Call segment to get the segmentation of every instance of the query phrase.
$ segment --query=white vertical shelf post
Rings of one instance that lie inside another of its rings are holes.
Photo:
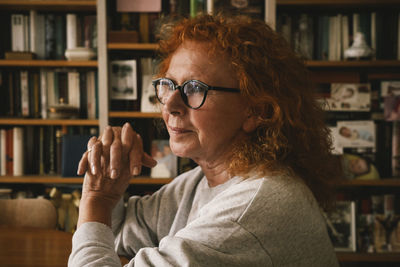
[[[108,120],[109,103],[108,98],[108,90],[109,86],[108,73],[108,61],[107,38],[107,5],[106,0],[97,0],[97,10],[98,44],[98,90],[99,129],[101,133],[109,123]]]

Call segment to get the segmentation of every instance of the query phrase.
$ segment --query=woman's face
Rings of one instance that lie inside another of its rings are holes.
[[[242,128],[243,123],[245,122],[247,117],[247,109],[243,99],[239,93],[235,93],[218,91],[209,91],[204,104],[200,108],[196,110],[188,108],[184,103],[177,89],[162,107],[162,114],[170,136],[170,145],[173,152],[178,156],[191,158],[200,164],[201,161],[212,162],[229,155],[235,141],[243,137],[245,133]],[[165,76],[175,82],[178,86],[189,80],[199,80],[210,86],[215,86],[233,88],[239,88],[238,83],[228,61],[222,57],[212,57],[208,55],[207,44],[185,41],[172,56],[170,64]]]

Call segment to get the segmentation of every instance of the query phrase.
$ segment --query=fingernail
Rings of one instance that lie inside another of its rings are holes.
[[[118,177],[118,171],[116,169],[112,169],[111,172],[111,178],[115,179],[116,178]]]
[[[95,175],[97,174],[97,170],[94,165],[93,167],[92,165],[91,171],[92,169],[92,174]]]
[[[140,174],[140,170],[139,167],[135,166],[133,170],[133,175],[139,175]]]

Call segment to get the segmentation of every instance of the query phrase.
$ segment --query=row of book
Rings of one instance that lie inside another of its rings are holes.
[[[69,129],[70,133],[63,133],[59,127],[51,126],[27,126],[23,127],[16,127],[0,129],[0,171],[1,175],[17,176],[34,174],[37,175],[60,175],[69,177],[76,176],[77,167],[78,162],[86,148],[87,143],[90,137],[98,134],[97,128],[86,128],[81,127],[77,129]]]
[[[165,23],[165,18],[180,16],[189,16],[193,17],[200,14],[213,13],[218,13],[222,12],[230,14],[239,14],[246,15],[264,20],[265,0],[257,0],[237,2],[228,0],[172,0],[168,1],[154,0],[128,1],[130,0],[117,0],[115,6],[110,7],[112,15],[114,16],[110,17],[112,33],[108,37],[117,42],[125,40],[129,34],[132,41],[145,43],[152,42],[156,42],[159,37],[161,24]]]
[[[42,68],[38,70],[0,70],[0,91],[2,95],[0,110],[0,116],[5,117],[20,117],[41,118],[45,119],[50,118],[85,118],[94,119],[98,117],[98,96],[97,71],[80,71],[72,69],[54,69]],[[65,107],[68,108],[66,113]]]
[[[392,252],[400,252],[400,201],[399,197],[393,194],[384,194],[382,195],[372,195],[359,201],[343,200],[338,201],[335,210],[326,214],[327,226],[328,232],[334,246],[337,251],[355,251],[371,253]]]
[[[314,60],[341,60],[345,59],[345,51],[349,49],[354,42],[356,34],[360,32],[364,35],[365,45],[372,49],[372,54],[366,58],[374,59],[400,59],[400,46],[399,29],[400,19],[399,12],[395,10],[378,10],[380,11],[367,12],[341,13],[337,14],[325,13],[294,13],[282,12],[277,14],[277,29],[299,54],[301,54],[305,59]]]
[[[74,177],[76,174],[78,163],[82,155],[87,150],[87,143],[91,136],[98,136],[97,127],[81,127],[75,130],[71,128],[69,133],[63,133],[61,128],[53,126],[26,126],[0,129],[0,174],[4,175],[17,176],[35,174],[36,175],[60,175],[64,177]],[[191,162],[185,159],[180,159],[178,164],[178,157],[172,153],[169,145],[169,141],[164,139],[155,139],[151,141],[150,153],[154,159],[158,162],[157,166],[150,170],[150,177],[155,178],[174,178],[181,172],[186,171]]]
[[[65,53],[66,49],[72,49],[78,47],[94,48],[92,49],[97,52],[97,24],[95,15],[69,14],[47,13],[39,13],[32,9],[28,14],[12,14],[10,19],[11,23],[11,51],[18,52],[31,52],[35,54],[37,59],[65,59]]]

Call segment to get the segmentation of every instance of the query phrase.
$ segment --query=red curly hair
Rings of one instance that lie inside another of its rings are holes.
[[[173,25],[165,24],[169,31],[161,30],[165,36],[161,37],[159,52],[162,60],[160,66],[159,75],[163,76],[167,71],[172,55],[185,40],[205,42],[213,49],[209,53],[221,53],[229,58],[240,86],[241,93],[251,106],[254,112],[260,119],[260,126],[241,143],[236,144],[234,157],[229,166],[232,174],[244,174],[254,168],[265,173],[278,172],[287,172],[298,176],[303,179],[310,188],[319,202],[324,206],[332,199],[334,193],[331,186],[342,174],[339,161],[331,154],[332,146],[329,129],[325,126],[323,111],[315,99],[313,87],[310,81],[308,72],[303,62],[292,50],[283,38],[262,21],[242,16],[231,17],[203,15],[190,19],[184,19]]]

